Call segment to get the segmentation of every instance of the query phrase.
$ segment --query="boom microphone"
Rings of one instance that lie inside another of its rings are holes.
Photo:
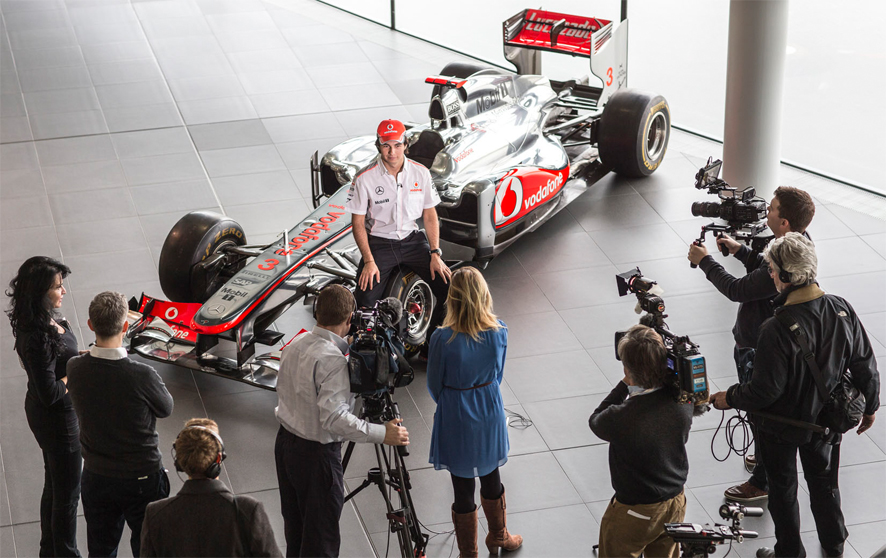
[[[388,297],[378,302],[378,307],[389,327],[397,327],[403,316],[403,305],[399,299],[392,297]]]

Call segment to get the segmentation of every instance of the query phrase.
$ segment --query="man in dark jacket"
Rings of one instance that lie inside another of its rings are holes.
[[[709,255],[704,245],[691,244],[688,259],[704,271],[707,279],[731,301],[740,303],[733,331],[735,341],[734,356],[738,374],[738,382],[746,383],[751,377],[760,327],[765,320],[772,316],[771,302],[777,293],[761,254],[725,235],[717,239],[718,246],[726,246],[729,252],[746,265],[746,275],[738,279],[731,275]],[[767,225],[775,237],[779,238],[790,231],[804,233],[814,215],[815,207],[812,198],[804,191],[793,187],[781,186],[775,192],[767,212]],[[725,490],[724,496],[728,499],[744,503],[751,503],[766,499],[768,492],[768,485],[763,455],[757,446],[756,454],[746,456],[746,464],[754,468],[750,480]]]
[[[844,371],[850,371],[855,386],[865,395],[866,403],[863,419],[857,430],[859,435],[870,428],[879,405],[879,376],[870,341],[853,308],[842,298],[824,293],[815,282],[817,260],[812,242],[798,233],[789,233],[769,245],[765,254],[775,286],[780,293],[775,301],[777,316],[783,313],[802,328],[829,390],[835,387]],[[838,474],[841,434],[826,436],[776,420],[764,418],[757,420],[758,446],[765,454],[770,487],[769,508],[775,526],[776,540],[774,551],[766,548],[758,550],[757,556],[780,556],[805,557],[806,553],[800,538],[800,519],[798,502],[797,453],[801,460],[820,542],[827,556],[841,556],[848,535],[840,506]],[[763,323],[758,343],[752,379],[746,383],[733,385],[725,392],[718,392],[711,397],[712,404],[719,409],[737,408],[751,412],[759,411],[809,423],[816,423],[824,404],[802,350],[787,327],[775,316]]]
[[[221,471],[221,464],[226,456],[224,444],[218,432],[218,425],[210,419],[196,418],[188,421],[173,445],[175,468],[187,474],[188,478],[177,495],[148,505],[141,534],[141,557],[215,557],[219,556],[282,557],[267,515],[261,502],[245,495],[235,495],[217,478]]]
[[[611,480],[615,493],[600,523],[599,558],[634,556],[679,556],[676,542],[664,533],[664,523],[681,523],[685,515],[686,502],[684,487],[688,474],[688,462],[686,448],[693,412],[693,405],[676,402],[675,393],[664,385],[666,351],[661,338],[652,328],[637,324],[618,343],[618,354],[624,365],[625,377],[601,403],[589,419],[590,428],[600,438],[609,442],[609,461]]]
[[[82,499],[87,528],[87,544],[90,557],[116,556],[125,520],[131,531],[130,545],[134,556],[139,556],[140,534],[145,509],[148,503],[169,496],[169,481],[161,460],[156,420],[170,415],[173,409],[173,399],[160,377],[152,367],[129,359],[122,345],[123,336],[128,328],[126,299],[121,293],[103,292],[95,296],[89,307],[89,327],[96,333],[96,343],[88,353],[70,360],[67,369],[69,390],[80,425],[80,438],[84,463],[82,478]]]

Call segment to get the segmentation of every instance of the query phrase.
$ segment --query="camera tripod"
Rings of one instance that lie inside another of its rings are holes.
[[[378,466],[370,469],[365,480],[344,498],[345,503],[364,489],[373,484],[377,486],[385,501],[390,532],[396,533],[402,558],[424,558],[429,536],[421,531],[421,526],[417,517],[410,491],[411,487],[410,476],[403,459],[408,453],[406,446],[398,446],[390,455],[381,444],[375,444],[374,449]],[[392,401],[390,390],[379,395],[363,396],[363,407],[359,417],[372,423],[381,424],[400,417],[397,403]],[[343,470],[346,470],[355,446],[355,442],[349,442],[342,461]],[[397,508],[390,493],[391,488],[398,495]]]
[[[681,558],[706,558],[715,552],[716,546],[727,541],[735,541],[741,544],[745,538],[758,538],[758,532],[741,529],[741,521],[746,517],[758,517],[763,515],[763,508],[749,507],[733,503],[722,504],[719,510],[720,518],[733,520],[731,526],[716,524],[712,526],[687,523],[666,523],[664,527],[667,535],[680,545],[681,551]]]

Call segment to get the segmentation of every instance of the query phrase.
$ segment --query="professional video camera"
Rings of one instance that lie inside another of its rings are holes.
[[[678,336],[669,331],[664,320],[667,316],[664,312],[665,306],[663,299],[659,296],[662,292],[656,281],[643,277],[638,267],[633,270],[616,275],[619,296],[625,296],[629,293],[634,293],[638,299],[637,313],[646,312],[640,319],[640,323],[654,329],[661,336],[667,351],[665,364],[671,373],[670,379],[679,391],[679,403],[691,401],[695,407],[695,414],[706,412],[709,393],[704,356],[699,352],[699,346],[691,341],[688,336]],[[620,360],[618,353],[618,343],[626,331],[615,332],[616,359]]]
[[[715,552],[716,546],[725,542],[734,540],[740,544],[747,538],[758,538],[758,532],[740,529],[741,520],[745,517],[758,517],[763,515],[763,509],[758,507],[748,507],[733,503],[722,504],[718,512],[722,519],[731,519],[732,523],[731,527],[717,524],[713,526],[688,523],[668,523],[664,525],[665,533],[681,546],[682,558],[699,558],[706,557]]]
[[[414,372],[404,355],[404,346],[399,334],[403,308],[401,303],[397,298],[390,297],[379,301],[372,308],[356,310],[351,321],[353,337],[349,350],[349,371],[351,392],[361,394],[367,397],[387,392],[392,393],[394,388],[408,386],[414,378]]]
[[[743,241],[755,251],[762,251],[773,235],[761,235],[766,229],[766,200],[756,196],[755,188],[749,187],[739,191],[718,177],[722,167],[722,161],[709,158],[706,166],[700,169],[696,175],[695,187],[718,196],[722,202],[694,202],[691,207],[691,215],[719,219],[728,222],[724,224],[712,223],[701,227],[701,236],[694,243],[700,246],[704,241],[707,232],[721,234],[728,233],[739,241]],[[728,255],[728,249],[721,245],[721,251],[724,256]],[[698,266],[691,264],[693,268]]]

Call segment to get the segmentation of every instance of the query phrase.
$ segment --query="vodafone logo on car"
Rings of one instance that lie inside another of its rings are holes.
[[[511,175],[503,180],[496,194],[494,224],[500,225],[508,221],[517,215],[520,211],[523,200],[523,185],[520,179]]]
[[[502,179],[496,192],[494,214],[494,223],[496,227],[504,226],[528,213],[538,206],[548,201],[559,192],[568,174],[568,167],[560,171],[552,171],[537,169],[516,169]]]
[[[551,195],[559,189],[563,182],[563,174],[558,174],[557,176],[547,181],[542,188],[525,200],[524,205],[524,209],[529,209],[534,206],[547,199]]]

